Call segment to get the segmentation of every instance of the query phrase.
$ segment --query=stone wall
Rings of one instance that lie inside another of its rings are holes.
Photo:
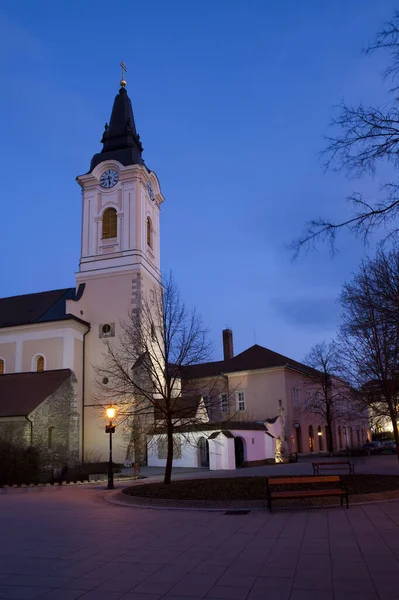
[[[72,374],[59,388],[31,413],[30,418],[33,424],[33,436],[32,445],[39,449],[45,462],[50,465],[56,466],[60,464],[77,462],[79,455],[79,416],[77,409],[76,377]]]
[[[80,416],[78,412],[77,395],[77,381],[74,373],[51,395],[26,417],[0,418],[0,439],[18,445],[27,446],[31,445],[39,450],[44,464],[50,466],[58,466],[66,463],[73,464],[79,460],[79,422]]]

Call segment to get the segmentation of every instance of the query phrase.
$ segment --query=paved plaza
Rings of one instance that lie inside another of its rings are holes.
[[[36,598],[62,600],[160,600],[206,599],[259,600],[270,598],[282,600],[373,600],[379,598],[397,598],[399,563],[399,501],[350,508],[269,513],[256,511],[243,515],[229,515],[219,512],[141,509],[116,505],[103,500],[107,492],[98,485],[10,490],[1,495],[0,598],[28,600]]]

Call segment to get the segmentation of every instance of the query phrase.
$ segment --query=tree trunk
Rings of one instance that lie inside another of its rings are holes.
[[[334,446],[332,428],[332,424],[331,419],[328,423],[328,444],[329,456],[332,456],[334,451]]]
[[[171,422],[167,422],[167,455],[165,471],[164,478],[164,484],[170,484],[171,480],[173,460],[173,425]]]

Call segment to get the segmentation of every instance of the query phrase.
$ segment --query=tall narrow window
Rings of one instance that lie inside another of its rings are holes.
[[[237,392],[237,410],[240,411],[245,411],[245,399],[244,392]]]
[[[113,208],[109,208],[104,211],[102,222],[102,239],[113,238],[117,237],[117,211]]]
[[[311,424],[309,427],[309,448],[310,452],[313,452],[314,450],[314,432],[313,427]]]
[[[298,388],[293,388],[293,403],[294,407],[298,407],[300,404],[300,389]]]
[[[37,372],[43,372],[44,370],[44,357],[42,356],[38,356],[36,362]]]
[[[0,375],[4,374],[5,370],[5,363],[3,359],[0,359]]]
[[[228,399],[228,395],[226,394],[221,394],[221,412],[223,413],[227,413],[228,411],[229,406]]]
[[[146,228],[147,245],[152,248],[152,225],[150,217],[147,217]]]

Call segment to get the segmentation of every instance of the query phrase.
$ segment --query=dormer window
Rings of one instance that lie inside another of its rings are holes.
[[[102,222],[102,239],[114,238],[117,237],[117,211],[113,208],[109,208],[104,211]]]
[[[4,374],[5,372],[5,363],[4,359],[0,359],[0,375]]]
[[[36,368],[37,372],[43,372],[44,370],[44,357],[42,356],[38,356],[36,360]]]

